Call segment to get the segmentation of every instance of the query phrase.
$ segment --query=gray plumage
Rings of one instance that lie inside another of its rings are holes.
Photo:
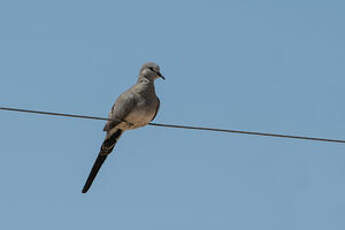
[[[160,100],[156,95],[154,85],[154,81],[158,78],[166,79],[160,74],[160,68],[156,63],[150,62],[143,65],[140,70],[138,79],[136,84],[119,96],[112,107],[108,117],[113,120],[107,122],[103,130],[107,132],[105,139],[101,147],[100,151],[87,180],[81,192],[86,193],[90,187],[99,170],[106,158],[112,151],[117,141],[124,131],[141,127],[146,125],[155,118],[158,112],[160,104]]]

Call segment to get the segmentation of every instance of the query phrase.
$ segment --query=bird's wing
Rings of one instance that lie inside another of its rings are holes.
[[[106,124],[103,130],[108,132],[114,128],[119,124],[124,121],[127,115],[132,111],[136,104],[135,95],[130,89],[119,96],[109,113],[109,118],[114,120],[109,120]],[[117,141],[121,135],[123,131],[118,128],[111,136],[107,136],[102,145],[101,149],[88,177],[82,191],[84,193],[86,193],[92,184],[96,176],[102,165],[106,159],[113,149]]]
[[[109,114],[109,119],[115,119],[107,122],[103,130],[105,131],[109,131],[115,127],[122,122],[124,122],[126,117],[132,110],[135,107],[136,103],[135,97],[133,93],[132,94],[131,89],[125,92],[119,96],[112,108]]]
[[[158,97],[157,98],[158,102],[156,110],[154,115],[151,121],[155,119],[155,118],[158,113],[158,111],[160,107],[160,101]]]

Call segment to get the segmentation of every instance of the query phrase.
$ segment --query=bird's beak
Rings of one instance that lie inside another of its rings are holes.
[[[164,80],[165,80],[165,78],[160,72],[156,73],[158,74],[158,76]]]

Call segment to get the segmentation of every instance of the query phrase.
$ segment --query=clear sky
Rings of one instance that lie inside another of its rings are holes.
[[[345,1],[266,1],[0,1],[0,91],[1,105],[32,109],[100,116],[106,116],[117,96],[135,82],[140,66],[147,61],[156,61],[168,80],[156,82],[157,93],[161,100],[161,108],[155,122],[195,125],[234,129],[336,138],[345,138],[345,56]],[[151,230],[201,229],[324,230],[345,229],[345,145],[218,133],[150,127],[124,133],[111,157],[107,159],[89,192],[82,195],[81,190],[104,137],[102,130],[105,122],[23,114],[1,111],[0,116],[0,218],[0,229],[117,229],[126,230],[147,229]]]

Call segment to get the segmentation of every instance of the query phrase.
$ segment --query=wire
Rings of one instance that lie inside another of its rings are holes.
[[[149,125],[158,127],[175,128],[182,129],[199,130],[208,131],[221,132],[241,134],[272,137],[285,138],[296,139],[314,141],[326,142],[341,143],[345,144],[345,140],[337,139],[320,138],[303,136],[289,135],[269,133],[260,132],[246,131],[239,130],[221,129],[217,128],[199,127],[195,126],[177,125],[168,124],[154,123],[149,123]],[[118,121],[118,120],[101,117],[90,116],[71,114],[60,113],[41,111],[24,109],[5,107],[0,107],[0,110],[19,112],[28,113],[48,115],[53,116],[57,116],[77,118],[86,119],[110,121]]]

